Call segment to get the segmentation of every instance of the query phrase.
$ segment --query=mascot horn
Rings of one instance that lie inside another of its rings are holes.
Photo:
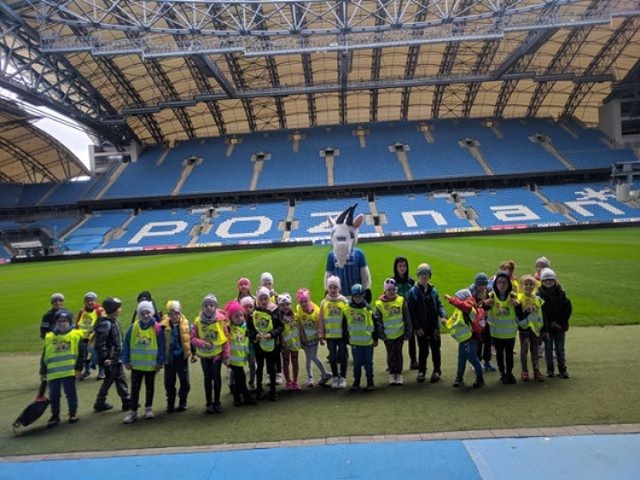
[[[346,209],[335,219],[329,216],[328,220],[332,228],[331,233],[332,250],[329,254],[325,274],[325,287],[327,278],[332,275],[338,276],[341,281],[341,290],[344,295],[350,296],[352,285],[358,283],[363,286],[369,301],[371,294],[370,290],[371,284],[370,274],[364,253],[359,249],[355,247],[358,237],[358,230],[365,218],[361,213],[354,218],[355,210],[358,204],[354,204]]]

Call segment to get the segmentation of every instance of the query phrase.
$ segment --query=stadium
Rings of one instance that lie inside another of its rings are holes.
[[[524,429],[520,436],[547,436],[545,428],[564,428],[563,433],[621,433],[612,424],[640,432],[633,393],[640,382],[637,366],[640,205],[636,180],[640,172],[640,4],[634,0],[510,0],[188,1],[119,2],[26,0],[1,2],[0,164],[0,285],[9,314],[0,319],[0,353],[8,368],[0,383],[0,416],[8,426],[37,389],[36,369],[42,344],[35,330],[52,292],[64,292],[70,309],[80,308],[86,290],[123,298],[124,318],[134,313],[138,291],[151,290],[159,305],[180,298],[189,318],[196,315],[203,295],[212,292],[225,301],[236,296],[236,279],[271,271],[280,293],[309,287],[318,303],[322,296],[332,217],[353,204],[364,217],[358,243],[369,259],[374,297],[380,294],[397,255],[408,258],[412,277],[419,263],[430,262],[441,296],[467,286],[480,270],[492,275],[502,260],[514,259],[520,274],[532,272],[537,257],[547,256],[574,304],[573,329],[567,334],[572,383],[547,382],[540,388],[522,384],[507,393],[495,387],[452,395],[454,344],[443,341],[446,384],[424,391],[413,385],[360,400],[315,390],[240,415],[230,407],[215,423],[215,432],[200,430],[201,372],[192,366],[193,406],[182,423],[165,416],[124,435],[118,418],[90,413],[96,383],[78,382],[82,423],[73,435],[36,428],[18,440],[3,432],[1,456],[200,446],[286,446],[286,442],[360,443],[357,439],[425,435],[424,439],[470,439],[469,432]],[[88,162],[82,161],[61,136],[43,131],[36,125],[49,111],[61,116],[91,137]],[[479,419],[462,406],[473,397],[474,406],[496,414]],[[393,410],[394,395],[416,409],[400,416]],[[385,378],[383,348],[376,349],[376,377]],[[617,464],[621,478],[638,472],[637,465]],[[310,408],[326,411],[322,425],[307,417]],[[164,391],[159,380],[155,400],[159,409]],[[291,419],[274,429],[273,416]],[[520,402],[527,402],[530,415],[521,415]],[[512,405],[494,413],[496,402]],[[369,419],[362,408],[381,413]]]

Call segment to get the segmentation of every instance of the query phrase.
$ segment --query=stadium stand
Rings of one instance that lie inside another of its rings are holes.
[[[283,202],[265,204],[232,206],[217,209],[209,221],[210,226],[205,225],[204,230],[197,239],[197,245],[218,244],[228,245],[232,244],[265,243],[278,242],[282,240],[283,231],[278,227],[285,218],[287,213],[288,205]]]
[[[468,194],[464,196],[464,205],[474,210],[476,214],[474,218],[478,225],[485,228],[496,228],[511,227],[515,225],[536,226],[550,224],[567,224],[569,219],[560,214],[551,212],[545,205],[543,201],[527,188],[504,188],[506,189],[488,190],[481,191],[474,194]]]
[[[22,189],[19,199],[16,206],[19,207],[31,207],[37,205],[41,199],[48,195],[58,184],[53,183],[42,183],[38,184],[25,184]]]
[[[68,250],[86,253],[96,250],[100,247],[105,240],[105,236],[111,231],[121,226],[131,214],[131,210],[120,210],[116,211],[101,211],[95,212],[69,234],[64,241],[64,246]]]
[[[376,203],[379,214],[387,220],[383,225],[384,234],[393,236],[397,235],[418,234],[442,232],[452,229],[470,229],[473,225],[463,216],[461,211],[456,212],[456,207],[449,194],[444,197],[435,197],[425,194],[418,195],[391,195],[377,196]]]
[[[0,260],[5,261],[11,260],[12,256],[13,256],[11,252],[9,251],[5,245],[0,244]]]
[[[106,199],[127,198],[139,198],[163,196],[169,196],[180,176],[183,167],[182,161],[189,156],[187,152],[196,151],[201,152],[200,141],[191,141],[194,145],[182,146],[177,153],[175,149],[167,155],[161,165],[156,165],[165,153],[161,147],[154,147],[142,153],[137,162],[130,163],[114,184],[109,188],[102,198]],[[187,153],[184,157],[180,152]]]
[[[12,208],[17,206],[18,200],[22,191],[23,185],[15,183],[3,183],[0,192],[0,208]]]
[[[51,191],[50,194],[40,201],[39,206],[49,206],[72,205],[77,203],[87,189],[91,186],[92,182],[90,181],[71,181],[60,184]]]
[[[640,221],[640,209],[631,207],[616,200],[615,193],[607,183],[585,183],[580,184],[545,186],[539,188],[540,193],[553,202],[558,203],[566,209],[568,214],[580,222],[596,223],[601,222]]]
[[[167,247],[187,246],[191,240],[191,229],[202,221],[199,214],[192,214],[190,210],[184,209],[176,209],[166,210],[160,209],[158,210],[148,210],[140,211],[124,229],[122,236],[113,239],[106,243],[103,249],[141,249],[160,246]]]
[[[328,239],[331,228],[327,219],[328,215],[335,216],[351,205],[358,203],[357,213],[365,215],[365,220],[359,230],[361,236],[375,236],[376,232],[374,226],[367,221],[366,217],[371,215],[367,200],[359,198],[353,198],[351,199],[311,200],[298,202],[295,211],[295,219],[297,228],[291,230],[290,240],[324,240]]]

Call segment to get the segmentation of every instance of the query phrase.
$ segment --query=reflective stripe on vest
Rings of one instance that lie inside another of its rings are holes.
[[[78,321],[78,325],[79,329],[83,332],[83,338],[87,338],[92,333],[96,320],[97,322],[98,315],[96,310],[89,312],[83,310],[81,315]]]
[[[386,339],[393,340],[398,338],[404,334],[403,308],[404,302],[404,297],[398,296],[392,301],[387,301],[377,300],[375,306],[382,314],[383,323]]]
[[[349,333],[349,342],[351,345],[362,346],[369,346],[373,345],[372,333],[374,329],[374,326],[371,309],[366,307],[358,308],[347,306],[344,313],[347,320],[347,326]]]
[[[325,300],[322,305],[325,331],[325,338],[342,338],[342,327],[343,311],[346,305],[344,301],[340,300],[339,301]]]
[[[44,360],[46,364],[47,374],[47,380],[54,380],[60,378],[71,377],[75,375],[75,365],[78,354],[78,345],[79,341],[82,337],[82,332],[78,330],[70,330],[67,334],[61,335],[57,335],[52,332],[48,332],[45,337],[45,356]]]
[[[230,340],[231,350],[230,363],[232,366],[243,367],[247,361],[249,356],[249,339],[246,333],[247,329],[245,325],[239,325],[231,324],[230,331]]]
[[[314,305],[314,309],[310,314],[301,309],[300,306],[297,306],[296,315],[299,323],[302,327],[304,331],[307,343],[310,344],[317,342],[318,338],[318,318],[319,308]]]
[[[453,314],[449,319],[446,324],[446,325],[449,330],[449,332],[452,336],[457,342],[461,343],[465,342],[471,338],[472,334],[471,330],[470,325],[465,322],[464,314],[461,310],[456,309]],[[475,316],[475,313],[472,315]]]
[[[145,371],[152,371],[156,369],[158,352],[158,342],[155,330],[152,325],[146,329],[141,329],[139,321],[136,321],[133,326],[130,339],[130,359],[131,365],[134,370]]]
[[[541,298],[535,295],[527,296],[523,293],[518,293],[518,299],[522,306],[523,310],[529,308],[532,310],[523,321],[518,322],[521,327],[530,329],[536,336],[540,336],[543,323],[542,313],[541,307],[544,302]]]
[[[283,321],[284,326],[283,331],[283,336],[284,344],[287,350],[295,351],[299,351],[302,347],[301,345],[299,332],[297,323],[296,323],[294,318],[292,322]]]
[[[501,302],[497,297],[494,297],[494,303],[492,307],[489,311],[488,322],[490,326],[490,332],[492,337],[503,339],[508,339],[515,338],[517,331],[517,321],[514,308],[509,298]]]
[[[268,333],[273,330],[273,321],[270,313],[258,310],[254,310],[253,315],[254,325],[257,332],[263,335]],[[264,339],[260,339],[260,348],[266,352],[270,352],[274,350],[275,346],[275,339],[266,339],[262,338]]]
[[[228,341],[221,322],[215,320],[207,324],[202,323],[200,316],[199,315],[195,322],[198,332],[198,337],[208,342],[211,346],[206,348],[202,347],[196,347],[196,352],[198,356],[207,358],[214,357],[222,353],[222,345]]]

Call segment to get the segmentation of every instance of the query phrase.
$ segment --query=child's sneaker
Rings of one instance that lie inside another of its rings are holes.
[[[315,386],[315,383],[313,377],[311,377],[307,379],[306,383],[306,387],[311,388]]]
[[[145,410],[143,415],[143,419],[153,419],[154,417],[152,407],[145,407]]]
[[[300,391],[301,389],[299,383],[296,381],[292,381],[291,384],[291,390],[294,391]]]
[[[430,383],[436,383],[440,380],[441,374],[440,372],[433,372],[430,379]]]
[[[69,422],[70,424],[74,424],[78,422],[79,421],[79,417],[77,414],[77,412],[70,412],[69,417]]]
[[[521,374],[521,378],[523,382],[528,382],[529,380],[529,376],[528,371],[524,370]]]
[[[565,370],[564,370],[560,372],[558,376],[563,379],[569,379],[570,377],[567,371]]]
[[[403,375],[401,374],[397,374],[396,377],[396,385],[400,386],[403,385]]]
[[[368,380],[367,383],[365,390],[365,391],[369,392],[373,391],[375,387],[374,386],[374,381],[372,380]]]
[[[55,415],[52,415],[48,421],[47,420],[46,428],[52,428],[56,426],[60,423],[60,419],[59,416]]]
[[[333,378],[331,374],[327,373],[328,374],[323,375],[319,382],[319,385],[322,386],[326,385],[329,381],[330,380]]]
[[[540,371],[539,370],[535,370],[537,371],[534,371],[534,380],[537,382],[544,382],[544,377]]]
[[[389,377],[389,385],[396,385],[396,375],[394,374],[390,374]]]
[[[458,388],[462,386],[463,382],[463,380],[459,378],[455,378],[453,385],[454,388]]]
[[[547,376],[548,378],[552,378],[556,375],[554,375],[554,371],[549,369],[547,369],[546,377]]]
[[[333,377],[332,380],[331,388],[334,389],[336,389],[340,388],[339,385],[339,378],[337,377]]]
[[[287,380],[286,382],[285,389],[287,391],[289,391],[293,390],[293,382],[291,380]]]
[[[132,410],[133,411],[129,411],[123,421],[124,424],[130,424],[134,423],[137,419],[138,417],[137,412]]]
[[[479,378],[473,383],[472,387],[476,389],[479,388],[483,387],[485,386],[485,382],[483,378]]]
[[[489,362],[484,362],[483,367],[485,372],[495,372],[497,371],[495,367]]]
[[[338,388],[343,389],[345,389],[347,386],[346,378],[344,377],[339,377]]]
[[[423,372],[419,372],[416,379],[417,383],[424,383],[425,381],[426,374]]]
[[[276,385],[282,385],[283,383],[283,374],[281,373],[276,373]]]
[[[360,389],[360,380],[354,380],[354,381],[350,389],[352,391],[359,391]]]

